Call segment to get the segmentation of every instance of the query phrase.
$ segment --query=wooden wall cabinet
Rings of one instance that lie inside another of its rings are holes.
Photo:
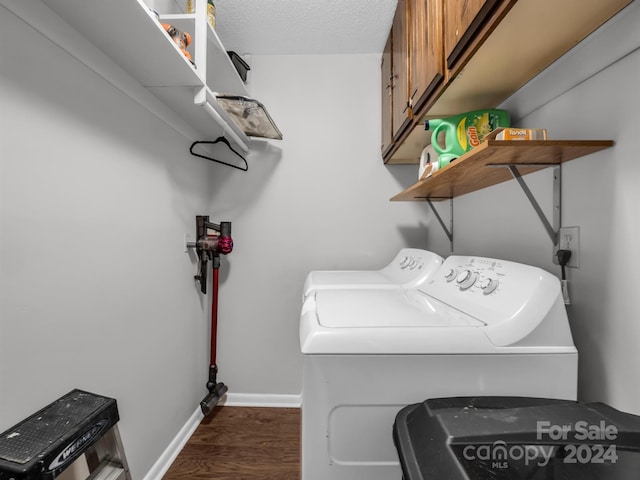
[[[446,0],[444,8],[445,25],[444,32],[444,41],[445,55],[447,63],[447,68],[451,69],[460,58],[465,50],[471,43],[475,36],[488,19],[493,10],[500,2],[500,0]]]
[[[412,114],[408,100],[409,82],[409,27],[407,5],[407,0],[399,0],[394,18],[391,32],[392,42],[392,59],[391,63],[392,73],[392,125],[393,139],[397,140],[404,131],[409,125],[412,119]]]
[[[382,157],[385,163],[418,163],[422,151],[430,142],[430,134],[424,130],[424,119],[440,118],[478,109],[494,108],[632,1],[630,0],[564,0],[560,2],[553,0],[404,0],[399,2],[397,16],[404,17],[408,52],[402,57],[394,55],[390,62],[408,62],[408,97],[393,98],[392,112],[409,105],[407,117],[403,117],[403,124],[395,123],[391,140],[383,141]],[[393,44],[399,27],[394,22],[390,36]],[[388,112],[383,111],[382,123],[393,122]]]
[[[495,9],[503,0],[399,0],[387,45],[391,50],[391,112],[383,110],[383,136],[390,127],[392,133],[390,141],[385,135],[382,141],[382,153],[386,162],[402,142],[408,130],[415,125],[416,118],[427,103],[441,88],[450,70],[457,65]],[[383,98],[389,86],[387,69],[388,65],[383,58]],[[388,108],[387,103],[383,103],[383,109]],[[393,163],[407,163],[402,161]]]
[[[427,99],[444,79],[443,38],[443,0],[408,0],[410,36],[409,49],[410,90],[409,101],[413,113],[419,111]]]
[[[381,103],[382,109],[381,152],[382,150],[383,157],[393,144],[392,120],[393,94],[392,86],[393,84],[393,75],[391,66],[392,58],[392,37],[389,36],[382,55],[381,65],[382,79]]]
[[[382,153],[384,157],[413,123],[415,116],[414,112],[421,107],[429,96],[442,81],[444,77],[444,70],[442,26],[442,0],[399,0],[392,26],[382,58]]]

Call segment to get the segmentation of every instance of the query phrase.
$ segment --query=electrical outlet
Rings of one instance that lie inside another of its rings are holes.
[[[557,250],[571,250],[571,255],[567,267],[579,268],[579,249],[580,231],[579,227],[576,226],[572,227],[561,227],[558,236],[558,243],[557,248],[554,249],[554,263],[559,264],[556,255]]]

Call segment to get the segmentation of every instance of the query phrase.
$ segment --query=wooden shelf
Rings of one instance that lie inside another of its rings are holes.
[[[469,193],[512,179],[512,174],[508,168],[499,168],[509,165],[516,165],[521,175],[527,174],[611,147],[614,142],[609,140],[578,141],[558,140],[530,141],[513,141],[487,140],[429,177],[418,182],[389,200],[394,201],[423,201],[427,199],[438,200],[448,199]]]

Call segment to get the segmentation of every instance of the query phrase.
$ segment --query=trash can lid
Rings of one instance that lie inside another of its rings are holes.
[[[619,411],[603,403],[583,403],[565,400],[524,397],[453,397],[427,400],[421,403],[407,406],[398,413],[393,429],[394,439],[406,480],[445,478],[450,480],[509,479],[549,480],[554,479],[640,479],[640,417]]]

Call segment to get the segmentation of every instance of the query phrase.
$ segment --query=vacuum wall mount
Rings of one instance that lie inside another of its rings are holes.
[[[187,243],[187,247],[191,248],[195,248],[198,259],[198,272],[194,278],[199,281],[202,294],[207,294],[207,278],[208,262],[212,260],[214,270],[220,267],[220,254],[230,254],[233,248],[233,241],[231,235],[231,222],[222,222],[218,225],[209,221],[209,216],[196,216],[196,241]],[[216,234],[209,234],[210,229],[218,233]]]

